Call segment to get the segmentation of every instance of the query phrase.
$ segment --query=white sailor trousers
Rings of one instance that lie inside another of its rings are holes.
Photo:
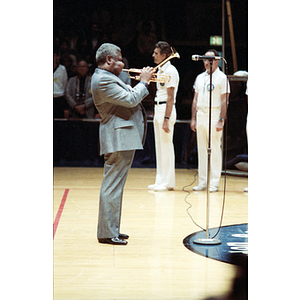
[[[154,122],[153,120],[154,128],[155,143],[156,157],[156,178],[155,185],[160,185],[171,188],[175,188],[175,157],[173,141],[174,126],[176,122],[177,115],[175,105],[173,105],[172,112],[169,119],[170,128],[170,132],[166,133],[162,128],[165,114],[166,104],[161,104],[159,105],[155,105],[154,112]]]
[[[198,166],[199,186],[206,187],[207,183],[207,167],[208,153],[209,123],[209,108],[198,108],[197,113],[197,123],[196,130],[197,136],[198,158]],[[221,179],[222,163],[222,131],[217,132],[216,128],[220,115],[220,108],[212,108],[211,127],[211,157],[210,180],[210,186],[219,187],[220,177]]]

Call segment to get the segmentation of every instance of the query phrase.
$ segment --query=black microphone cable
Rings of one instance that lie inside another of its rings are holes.
[[[206,231],[206,229],[205,229],[196,223],[193,218],[189,211],[190,209],[191,207],[192,209],[192,204],[190,203],[186,200],[187,198],[191,193],[190,191],[184,189],[191,186],[195,183],[195,182],[197,178],[198,172],[198,170],[197,170],[194,175],[194,179],[193,182],[188,185],[184,186],[182,189],[182,191],[186,192],[187,194],[185,198],[184,197],[184,201],[190,206],[186,209],[186,211],[195,225],[200,228],[204,231]]]

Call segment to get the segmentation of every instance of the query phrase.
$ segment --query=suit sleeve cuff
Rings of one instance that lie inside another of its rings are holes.
[[[140,83],[144,84],[146,88],[148,88],[148,84],[146,82],[142,81]]]

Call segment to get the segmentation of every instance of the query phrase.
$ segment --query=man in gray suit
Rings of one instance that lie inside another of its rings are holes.
[[[104,154],[104,174],[100,194],[99,212],[97,238],[100,243],[106,243],[116,245],[126,245],[127,241],[128,235],[120,233],[120,223],[123,191],[126,179],[133,160],[136,149],[143,149],[143,143],[145,139],[146,127],[147,121],[145,112],[141,102],[149,93],[147,89],[149,80],[152,78],[151,67],[143,68],[140,75],[141,81],[133,89],[122,82],[118,77],[122,71],[124,64],[122,61],[121,49],[115,45],[107,43],[103,43],[96,52],[96,62],[98,66],[93,74],[91,83],[93,99],[101,118],[99,130],[100,140],[100,155]]]

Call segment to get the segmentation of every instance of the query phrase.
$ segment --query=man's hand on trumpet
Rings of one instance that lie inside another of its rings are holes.
[[[148,85],[153,76],[152,72],[153,70],[153,68],[149,67],[145,67],[141,70],[140,77],[140,81],[146,82]]]

